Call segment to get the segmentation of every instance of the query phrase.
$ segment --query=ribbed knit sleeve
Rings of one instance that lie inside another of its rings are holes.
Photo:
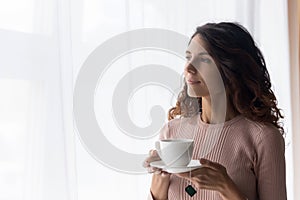
[[[286,200],[286,187],[285,164],[285,155],[284,157],[285,150],[285,146],[284,141],[282,136],[276,128],[270,127],[264,127],[261,132],[257,137],[257,149],[255,162],[254,167],[255,172],[257,179],[258,200]]]

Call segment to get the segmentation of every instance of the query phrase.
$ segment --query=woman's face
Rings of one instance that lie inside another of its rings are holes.
[[[187,60],[184,71],[185,80],[187,85],[187,92],[190,97],[208,97],[212,95],[220,93],[224,87],[221,76],[215,63],[213,59],[207,52],[204,48],[204,43],[198,35],[195,35],[192,39],[186,51],[186,58]]]

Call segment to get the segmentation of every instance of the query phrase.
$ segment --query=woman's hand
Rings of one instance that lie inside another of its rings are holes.
[[[150,166],[151,161],[152,162],[161,160],[161,159],[158,154],[156,150],[150,150],[149,153],[149,157],[147,157],[143,163],[143,167],[147,168],[148,172],[151,173],[161,173],[161,169]]]
[[[196,187],[200,189],[204,189],[218,191],[223,199],[226,200],[245,200],[247,199],[243,196],[227,173],[226,168],[222,165],[218,163],[210,161],[206,159],[200,159],[200,163],[202,164],[201,168],[193,170],[194,171],[189,172],[176,174],[177,176],[190,180]]]
[[[168,191],[170,179],[170,174],[158,168],[152,167],[150,165],[151,162],[161,160],[159,156],[158,155],[156,150],[150,150],[149,155],[150,156],[146,158],[143,164],[144,167],[147,168],[147,169],[149,173],[153,173],[152,181],[150,190],[154,200],[164,200],[168,199]]]

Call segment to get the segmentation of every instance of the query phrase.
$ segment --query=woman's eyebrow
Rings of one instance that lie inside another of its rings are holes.
[[[197,54],[199,55],[210,55],[206,52],[201,52],[199,53]],[[191,52],[187,50],[186,52],[187,54],[191,54]]]

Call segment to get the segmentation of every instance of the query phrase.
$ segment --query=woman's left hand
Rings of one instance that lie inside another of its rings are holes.
[[[238,189],[237,187],[227,173],[226,168],[222,165],[218,163],[210,161],[206,159],[200,159],[201,167],[190,172],[176,174],[177,176],[190,180],[196,187],[200,189],[204,189],[218,191],[223,199],[226,200],[228,199],[233,200],[245,200],[246,198],[241,193]]]

